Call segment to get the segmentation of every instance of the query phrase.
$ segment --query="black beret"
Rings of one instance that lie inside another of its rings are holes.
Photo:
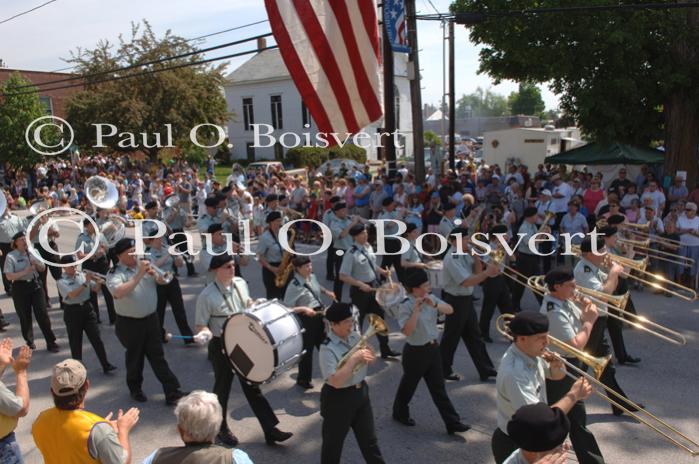
[[[219,202],[218,198],[214,197],[209,197],[205,199],[205,206],[208,207],[217,207]]]
[[[386,197],[388,198],[384,198],[382,202],[382,205],[385,206],[391,205],[394,201],[392,197]]]
[[[547,316],[537,311],[525,311],[527,310],[518,312],[509,324],[509,331],[512,335],[527,336],[535,335],[548,332],[549,328],[549,322]]]
[[[491,233],[494,234],[500,234],[507,233],[508,229],[507,225],[503,224],[495,224],[491,229]]]
[[[618,214],[614,214],[616,215],[610,215],[607,219],[607,224],[611,226],[615,226],[621,224],[625,222],[625,216]]]
[[[424,283],[429,281],[428,275],[424,270],[420,269],[413,269],[406,275],[405,280],[405,286],[410,289],[416,288],[420,286]]]
[[[24,231],[20,231],[15,234],[14,234],[12,238],[12,242],[13,242],[19,238],[25,236],[25,232]]]
[[[347,303],[334,303],[326,310],[325,317],[329,322],[340,322],[352,317],[352,308],[351,304]]]
[[[333,211],[339,211],[340,209],[347,208],[347,204],[344,202],[337,202],[332,206]]]
[[[123,238],[119,240],[113,248],[112,251],[115,256],[117,256],[135,246],[134,240],[129,238]]]
[[[209,270],[215,270],[221,267],[229,262],[233,261],[233,256],[227,254],[217,255],[212,258],[209,265]]]
[[[330,200],[329,200],[331,204],[337,203],[337,202],[341,201],[341,198],[339,196],[335,196],[331,197]]]
[[[214,223],[208,226],[207,233],[212,234],[216,232],[224,230],[222,224],[216,223]]]
[[[266,223],[270,223],[274,221],[282,218],[282,216],[281,212],[277,211],[273,211],[269,213],[268,213],[266,217]]]
[[[60,258],[59,263],[63,264],[67,264],[76,262],[77,260],[75,256],[73,255],[65,255]]]
[[[538,211],[536,207],[527,207],[524,211],[523,215],[524,215],[525,218],[531,217],[537,214]]]
[[[567,267],[558,267],[551,270],[545,276],[544,280],[549,289],[553,290],[554,285],[557,285],[574,280],[574,275],[571,268]]]
[[[647,205],[643,208],[646,210],[650,210],[655,211],[655,210],[654,206],[650,205]]]
[[[222,187],[221,192],[223,194],[227,194],[231,191],[231,187],[229,186],[227,186],[223,188]]]
[[[417,225],[414,223],[406,223],[406,230],[403,234],[407,234],[417,229]]]
[[[582,253],[588,253],[592,252],[592,237],[590,236],[586,236],[582,241],[580,245],[580,249]],[[600,247],[598,243],[598,251]]]
[[[145,209],[148,210],[153,209],[158,207],[158,205],[156,201],[150,201],[145,205]]]
[[[268,202],[277,201],[279,200],[279,196],[275,194],[270,194],[265,197],[265,201]]]
[[[612,237],[614,235],[618,232],[618,229],[613,226],[609,225],[602,228],[598,229],[598,232],[608,238],[608,237]]]
[[[533,452],[542,452],[554,449],[561,445],[565,440],[570,430],[570,423],[565,413],[556,407],[552,408],[544,403],[523,406],[516,411],[507,425],[507,434],[521,450]]]
[[[311,259],[307,256],[295,256],[291,261],[293,266],[296,267],[300,267],[305,265],[311,262]]]
[[[452,210],[456,208],[456,205],[450,202],[449,202],[445,204],[443,208],[444,211],[448,211]]]
[[[349,234],[353,237],[360,234],[361,233],[366,229],[365,225],[361,223],[357,223],[359,224],[356,224],[350,228]]]
[[[287,196],[283,194],[279,194],[281,195],[278,195],[278,201],[280,201],[280,202],[286,199],[287,197]]]
[[[463,236],[468,236],[468,228],[467,228],[463,226],[458,226],[454,228],[453,228],[449,234],[449,240],[455,240],[455,235],[460,234]]]

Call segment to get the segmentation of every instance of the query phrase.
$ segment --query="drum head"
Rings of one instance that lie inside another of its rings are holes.
[[[234,370],[242,377],[252,383],[262,383],[272,378],[278,361],[271,337],[258,318],[249,313],[240,313],[230,316],[224,324],[222,336],[223,346],[228,360]]]

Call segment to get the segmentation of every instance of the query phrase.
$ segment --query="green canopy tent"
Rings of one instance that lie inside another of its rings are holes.
[[[664,162],[664,153],[658,150],[656,150],[617,143],[602,145],[598,143],[592,143],[555,155],[544,158],[546,163],[559,164],[567,164],[574,165],[578,164],[595,165],[630,165],[653,164],[660,164]]]

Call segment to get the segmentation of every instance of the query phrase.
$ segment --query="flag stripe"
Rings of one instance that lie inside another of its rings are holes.
[[[381,56],[379,48],[379,29],[377,13],[377,8],[374,0],[357,0],[358,8],[361,13],[362,19],[366,30],[366,34],[369,38],[376,57],[380,64]]]
[[[295,0],[294,5],[299,17],[317,57],[328,78],[341,110],[348,132],[356,132],[360,129],[355,116],[352,110],[351,100],[347,89],[344,84],[338,64],[317,17],[314,12],[309,0]]]
[[[381,108],[375,92],[367,75],[362,58],[359,52],[357,43],[352,28],[351,19],[345,0],[330,0],[329,2],[336,18],[347,18],[347,21],[337,21],[344,40],[346,49],[352,64],[351,68],[357,83],[358,90],[366,112],[368,120],[373,120],[380,116],[381,112]]]

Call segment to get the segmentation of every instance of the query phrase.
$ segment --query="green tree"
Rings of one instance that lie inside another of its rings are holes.
[[[544,111],[545,105],[539,88],[536,84],[528,83],[520,83],[517,92],[512,92],[508,98],[508,104],[510,109],[510,113],[514,115],[539,115]]]
[[[478,86],[475,92],[463,96],[456,101],[456,118],[460,119],[468,117],[479,117],[504,116],[508,114],[508,103],[506,98],[502,95],[493,92],[489,89],[484,90]]]
[[[438,135],[434,132],[430,130],[423,132],[424,145],[434,147],[441,145],[442,143],[440,136]]]
[[[498,17],[494,12],[567,6],[560,0],[455,0],[451,9],[457,13],[493,13],[485,21],[475,23],[470,30],[470,40],[482,46],[480,70],[497,79],[511,79],[523,82],[549,83],[553,91],[561,95],[561,110],[576,119],[588,137],[603,142],[615,140],[648,146],[652,140],[665,139],[667,144],[665,172],[671,174],[677,169],[688,171],[688,185],[694,185],[697,169],[697,148],[699,144],[699,19],[699,8],[668,10],[600,11],[596,12],[525,15]],[[609,0],[586,0],[585,5],[609,5]]]
[[[96,145],[94,123],[107,123],[115,125],[120,132],[162,134],[161,145],[165,144],[166,123],[171,125],[175,145],[186,148],[185,152],[192,153],[189,144],[189,130],[200,124],[223,125],[227,119],[227,105],[221,91],[224,80],[222,72],[224,66],[190,65],[171,70],[146,74],[135,77],[100,83],[106,76],[85,77],[85,90],[75,95],[69,102],[67,108],[68,118],[76,132],[76,138],[81,145],[92,146]],[[100,41],[93,50],[77,50],[68,61],[76,65],[79,73],[85,76],[95,73],[141,63],[149,62],[195,51],[194,47],[182,38],[174,35],[168,30],[162,38],[156,37],[148,23],[144,20],[143,25],[133,24],[129,39],[119,36],[119,44],[115,47],[107,41]],[[147,69],[156,70],[191,63],[203,59],[201,54],[194,55],[151,65]],[[210,126],[204,126],[198,132],[199,143],[210,145],[218,136],[216,129]],[[130,152],[136,149],[119,145],[120,136],[104,138],[109,151]],[[159,147],[144,147],[142,140],[137,140],[140,149],[153,160],[157,159]],[[144,67],[125,71],[117,72],[117,76],[142,72]],[[148,145],[155,145],[155,136],[148,138]]]

